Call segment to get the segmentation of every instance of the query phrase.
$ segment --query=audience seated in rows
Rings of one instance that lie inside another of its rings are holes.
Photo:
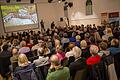
[[[12,79],[33,80],[114,80],[119,80],[120,78],[120,28],[118,27],[114,27],[98,26],[94,25],[86,25],[88,26],[80,25],[82,26],[73,25],[69,27],[57,27],[55,26],[50,29],[44,30],[43,32],[39,31],[38,32],[30,30],[25,31],[21,32],[14,32],[10,34],[12,35],[6,34],[5,38],[4,36],[0,36],[0,75],[4,78],[8,78],[10,74],[14,78]],[[29,75],[32,74],[31,76]]]

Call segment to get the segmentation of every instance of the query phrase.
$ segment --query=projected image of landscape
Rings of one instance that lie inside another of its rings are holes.
[[[4,27],[8,27],[19,26],[24,25],[37,24],[38,23],[36,10],[36,6],[33,4],[31,4],[27,5],[29,4],[24,5],[19,4],[15,5],[2,5],[1,8],[2,14],[4,25]]]

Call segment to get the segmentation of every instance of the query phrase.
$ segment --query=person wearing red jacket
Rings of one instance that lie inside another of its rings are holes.
[[[99,63],[101,58],[97,53],[98,53],[99,49],[96,45],[91,45],[90,50],[90,52],[92,56],[87,59],[86,61],[87,65],[93,65]]]

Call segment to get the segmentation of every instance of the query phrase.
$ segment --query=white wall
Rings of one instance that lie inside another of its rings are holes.
[[[95,24],[100,25],[101,24],[100,20],[101,22],[101,13],[108,12],[108,13],[111,12],[120,12],[120,7],[119,3],[120,5],[120,0],[92,0],[93,4],[93,15],[89,16],[84,15],[87,13],[85,13],[86,9],[86,0],[67,0],[69,1],[73,1],[74,6],[73,7],[69,9],[69,17],[71,24],[78,24],[76,25],[82,24],[86,24],[84,25],[89,24],[97,23]]]
[[[100,23],[101,19],[100,21],[101,17],[101,13],[106,12],[117,12],[119,11],[120,13],[120,0],[92,0],[93,2],[93,8],[94,14],[91,16],[86,16],[85,13],[86,0],[67,0],[73,2],[73,7],[71,8],[69,8],[69,15],[70,23],[73,24],[86,24],[84,25],[89,24],[91,24],[96,23],[94,24],[100,25],[101,21]],[[57,22],[59,19],[59,18],[64,16],[63,5],[63,3],[59,4],[60,3],[50,3],[52,4],[45,3],[43,3],[48,1],[46,0],[35,0],[36,2],[34,3],[37,3],[37,8],[39,19],[39,20],[42,19],[45,21],[45,26],[46,28],[50,27],[50,23],[53,21]],[[0,34],[3,34],[4,33],[2,24],[1,19],[2,19],[0,15]],[[20,0],[24,3],[29,3],[29,0]],[[14,1],[10,3],[15,3],[16,0],[12,0],[10,1]],[[71,21],[71,17],[72,15],[72,19]],[[5,1],[7,0],[2,0]]]

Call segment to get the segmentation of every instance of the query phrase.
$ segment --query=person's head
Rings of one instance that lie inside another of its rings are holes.
[[[102,40],[98,32],[95,32],[94,35],[96,43],[98,40],[100,42]]]
[[[69,37],[68,36],[67,33],[64,33],[63,36],[65,38]]]
[[[63,21],[63,18],[61,16],[60,21]]]
[[[26,46],[26,42],[25,41],[21,41],[20,44],[21,47],[25,47]]]
[[[61,45],[57,45],[56,48],[56,52],[59,52],[57,53],[62,52],[62,46]]]
[[[112,35],[112,29],[111,28],[107,28],[106,31],[107,36],[108,35]]]
[[[13,45],[15,46],[19,45],[19,41],[16,39],[15,38],[12,42]]]
[[[65,52],[69,52],[71,50],[68,46],[65,50]]]
[[[117,39],[112,39],[111,44],[112,47],[119,47],[119,40]]]
[[[52,55],[50,58],[51,63],[53,66],[57,66],[61,65],[61,61],[57,55]]]
[[[84,40],[83,39],[80,43],[81,50],[82,49],[88,48],[87,47],[87,42]]]
[[[33,40],[33,45],[34,45],[38,44],[38,40],[36,39]]]
[[[76,41],[77,39],[79,41],[81,38],[78,34],[76,37]]]
[[[108,41],[108,37],[105,35],[102,36],[102,41]]]
[[[20,54],[18,58],[18,64],[20,67],[24,67],[29,65],[28,59],[25,54]]]
[[[0,41],[0,46],[3,44],[3,40],[1,38]]]
[[[90,34],[89,33],[85,33],[85,38],[89,38],[90,36]]]
[[[101,50],[106,50],[108,46],[106,42],[102,42],[98,44],[100,45],[99,46]]]
[[[91,45],[90,48],[90,53],[93,55],[97,55],[97,54],[99,50],[98,46],[95,45]]]
[[[55,47],[62,45],[60,44],[60,40],[56,39],[55,41],[54,39],[55,45]]]
[[[79,47],[75,46],[74,48],[73,46],[73,50],[72,48],[74,56],[76,59],[80,57],[82,53],[81,49]]]
[[[2,48],[3,50],[4,51],[8,50],[8,48],[9,46],[6,44],[5,45],[4,44]]]
[[[90,36],[89,40],[90,39],[91,44],[95,44],[95,37],[94,36]]]
[[[12,54],[15,55],[19,54],[18,53],[18,50],[15,48],[12,49]]]
[[[70,42],[68,46],[70,50],[71,49],[72,51],[72,48],[76,45],[74,44],[76,43]]]

